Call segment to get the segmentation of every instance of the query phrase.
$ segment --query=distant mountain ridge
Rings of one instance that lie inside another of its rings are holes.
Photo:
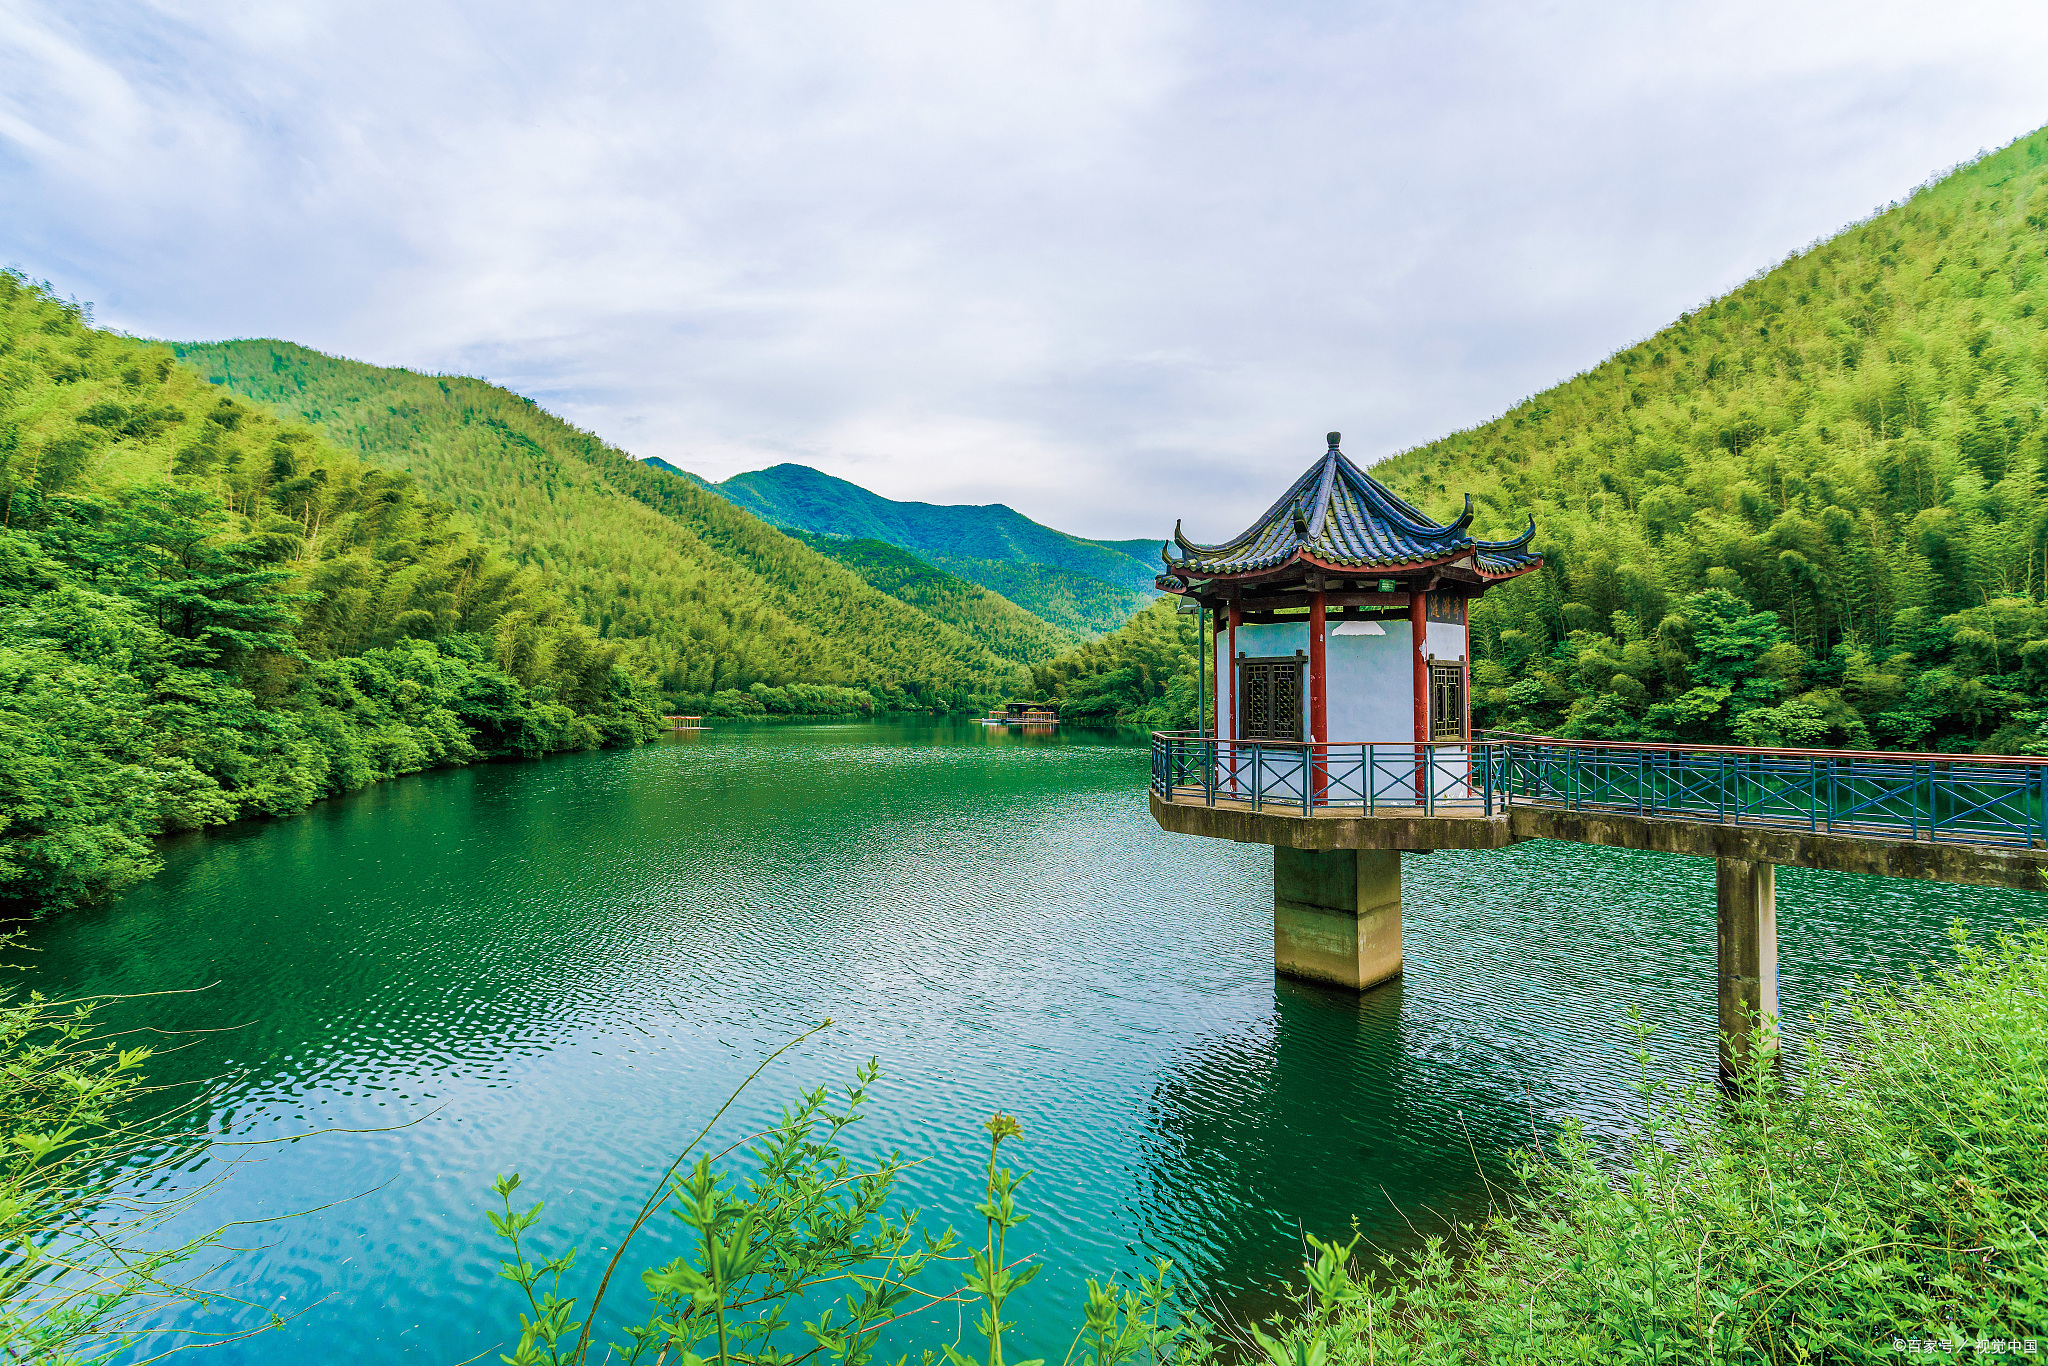
[[[1093,636],[1118,627],[1153,597],[1161,542],[1142,539],[1108,542],[1070,535],[1036,522],[1004,504],[946,505],[888,499],[850,482],[802,465],[786,463],[712,483],[656,457],[645,463],[690,480],[780,528],[894,545],[937,567],[997,593],[1066,630]]]

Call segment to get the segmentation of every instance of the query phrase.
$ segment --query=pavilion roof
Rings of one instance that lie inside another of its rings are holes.
[[[1184,578],[1260,576],[1298,559],[1317,566],[1341,570],[1387,570],[1425,566],[1470,555],[1476,572],[1489,579],[1510,577],[1537,567],[1542,559],[1526,549],[1535,531],[1534,521],[1512,541],[1485,541],[1470,536],[1468,529],[1474,513],[1470,494],[1463,513],[1453,524],[1440,525],[1353,464],[1339,449],[1339,433],[1330,433],[1328,450],[1249,529],[1216,546],[1186,541],[1176,522],[1173,550],[1162,551],[1169,573]]]

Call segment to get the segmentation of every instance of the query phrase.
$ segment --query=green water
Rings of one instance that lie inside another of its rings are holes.
[[[222,1178],[208,1220],[279,1220],[240,1230],[231,1282],[246,1300],[293,1316],[287,1328],[214,1351],[215,1362],[461,1362],[497,1346],[515,1309],[483,1217],[491,1175],[516,1168],[551,1211],[543,1233],[605,1253],[676,1144],[769,1049],[828,1014],[838,1027],[773,1072],[724,1128],[740,1133],[801,1084],[841,1077],[872,1054],[890,1074],[862,1142],[928,1156],[905,1191],[936,1222],[971,1222],[982,1119],[1000,1107],[1022,1117],[1030,1221],[1019,1238],[1052,1266],[1018,1303],[1029,1355],[1063,1355],[1082,1279],[1165,1257],[1238,1311],[1261,1308],[1293,1269],[1301,1233],[1359,1227],[1391,1247],[1484,1205],[1477,1167],[1499,1174],[1506,1151],[1573,1115],[1609,1132],[1627,1122],[1634,1041],[1619,1022],[1635,1006],[1657,1027],[1656,1067],[1671,1072],[1712,1064],[1713,867],[1708,861],[1549,844],[1405,858],[1406,978],[1363,999],[1274,980],[1268,850],[1161,834],[1145,812],[1146,755],[1137,737],[1067,732],[1045,737],[929,722],[716,730],[643,749],[424,775],[326,805],[299,819],[173,842],[164,875],[116,905],[36,927],[31,956],[45,991],[181,992],[128,1007],[162,1030],[191,1030],[157,1076],[226,1078],[207,1123],[219,1141],[178,1172],[185,1186]],[[1988,927],[2043,913],[2041,897],[1785,870],[1779,883],[1784,1005],[1796,1019],[1856,974],[1892,976],[1941,953],[1951,917]],[[665,1261],[678,1241],[656,1224],[629,1265]],[[257,1321],[256,1310],[222,1307],[196,1323],[223,1332]],[[252,1149],[236,1143],[324,1129],[363,1129]]]

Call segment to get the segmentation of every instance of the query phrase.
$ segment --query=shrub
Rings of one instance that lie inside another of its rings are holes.
[[[1878,1360],[1902,1351],[2005,1351],[1994,1344],[2048,1337],[2048,934],[2037,930],[1974,945],[1957,930],[1955,963],[1898,991],[1861,987],[1839,1011],[1845,1046],[1836,1056],[1811,1043],[1795,1082],[1785,1082],[1763,1054],[1731,1099],[1698,1084],[1675,1089],[1651,1079],[1646,1051],[1640,1085],[1650,1116],[1627,1145],[1619,1173],[1607,1170],[1584,1132],[1569,1128],[1551,1153],[1525,1162],[1519,1187],[1487,1226],[1428,1243],[1415,1266],[1361,1268],[1352,1242],[1313,1240],[1307,1292],[1294,1313],[1252,1333],[1255,1349],[1271,1363],[1397,1361],[1797,1362]]]
[[[979,1303],[980,1361],[963,1353],[958,1340],[922,1354],[926,1366],[1004,1366],[1005,1300],[1036,1277],[1041,1264],[1014,1255],[1009,1236],[1026,1218],[1015,1197],[1025,1178],[999,1165],[1002,1144],[1023,1134],[1017,1120],[1003,1113],[990,1118],[982,1247],[961,1254],[955,1231],[926,1232],[911,1213],[889,1210],[895,1180],[907,1164],[899,1154],[860,1168],[842,1151],[841,1136],[860,1119],[880,1070],[873,1062],[860,1069],[836,1111],[825,1087],[805,1094],[771,1128],[715,1152],[695,1152],[736,1091],[663,1175],[587,1298],[562,1293],[575,1273],[575,1249],[548,1258],[531,1251],[529,1236],[542,1207],[514,1208],[519,1175],[500,1176],[493,1185],[502,1207],[489,1217],[512,1253],[500,1273],[520,1288],[526,1304],[509,1366],[583,1366],[594,1360],[701,1366],[766,1363],[792,1366],[815,1357],[856,1366],[871,1360],[887,1327],[941,1303]],[[1111,1366],[1144,1355],[1152,1365],[1201,1366],[1213,1352],[1206,1332],[1167,1316],[1167,1265],[1161,1262],[1158,1276],[1131,1288],[1089,1280],[1084,1319],[1071,1356],[1090,1366]],[[664,1204],[696,1236],[699,1252],[641,1272],[651,1310],[645,1319],[598,1329],[599,1312],[633,1237]],[[715,1165],[746,1146],[755,1173],[740,1183]],[[924,1288],[932,1273],[949,1265],[962,1268],[954,1288]],[[805,1034],[762,1063],[762,1068],[811,1034]]]

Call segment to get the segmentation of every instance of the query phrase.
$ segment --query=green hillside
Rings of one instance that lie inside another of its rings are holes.
[[[941,569],[989,589],[1054,625],[1078,636],[1093,637],[1118,629],[1159,594],[1150,586],[1144,591],[1111,584],[1083,573],[1036,564],[929,553],[923,557]]]
[[[1158,571],[1158,543],[1143,541],[1108,543],[1086,540],[1042,526],[1004,505],[939,505],[889,500],[851,483],[801,465],[785,464],[738,475],[709,487],[776,526],[888,542],[926,558],[941,556],[969,562],[983,560],[1041,565],[1093,578],[1113,586],[1151,596]]]
[[[2048,134],[2035,133],[1940,180],[1492,421],[1390,459],[1374,472],[1434,512],[1449,514],[1467,489],[1479,496],[1481,532],[1504,533],[1533,511],[1546,569],[1487,596],[1479,613],[1478,717],[1495,726],[1575,735],[1970,749],[2040,748],[2048,642],[2042,595],[2048,564],[2048,277]]]
[[[234,393],[306,419],[371,462],[406,471],[507,543],[520,562],[544,568],[564,582],[573,604],[601,637],[638,646],[670,706],[697,708],[714,695],[801,684],[860,690],[882,705],[953,706],[1010,690],[1017,668],[959,631],[867,586],[856,574],[686,479],[649,466],[544,411],[531,401],[480,380],[430,376],[330,357],[289,343],[257,340],[178,346],[185,362]]]
[[[797,538],[860,575],[870,586],[962,631],[1002,658],[1020,664],[1042,663],[1079,644],[1081,638],[1073,632],[1063,631],[996,594],[935,567],[904,550],[884,542],[796,532]]]
[[[1093,724],[1137,726],[1149,729],[1191,729],[1195,723],[1198,682],[1195,665],[1198,652],[1195,616],[1179,614],[1174,600],[1161,597],[1104,638],[1087,643],[1032,670],[1033,696],[1059,700],[1061,719]]]
[[[154,835],[300,810],[319,798],[404,773],[486,757],[635,742],[655,733],[651,685],[574,618],[543,572],[514,564],[407,477],[370,466],[296,425],[222,394],[176,364],[169,349],[91,328],[80,310],[11,272],[0,272],[0,912],[32,914],[105,896],[154,871]]]

